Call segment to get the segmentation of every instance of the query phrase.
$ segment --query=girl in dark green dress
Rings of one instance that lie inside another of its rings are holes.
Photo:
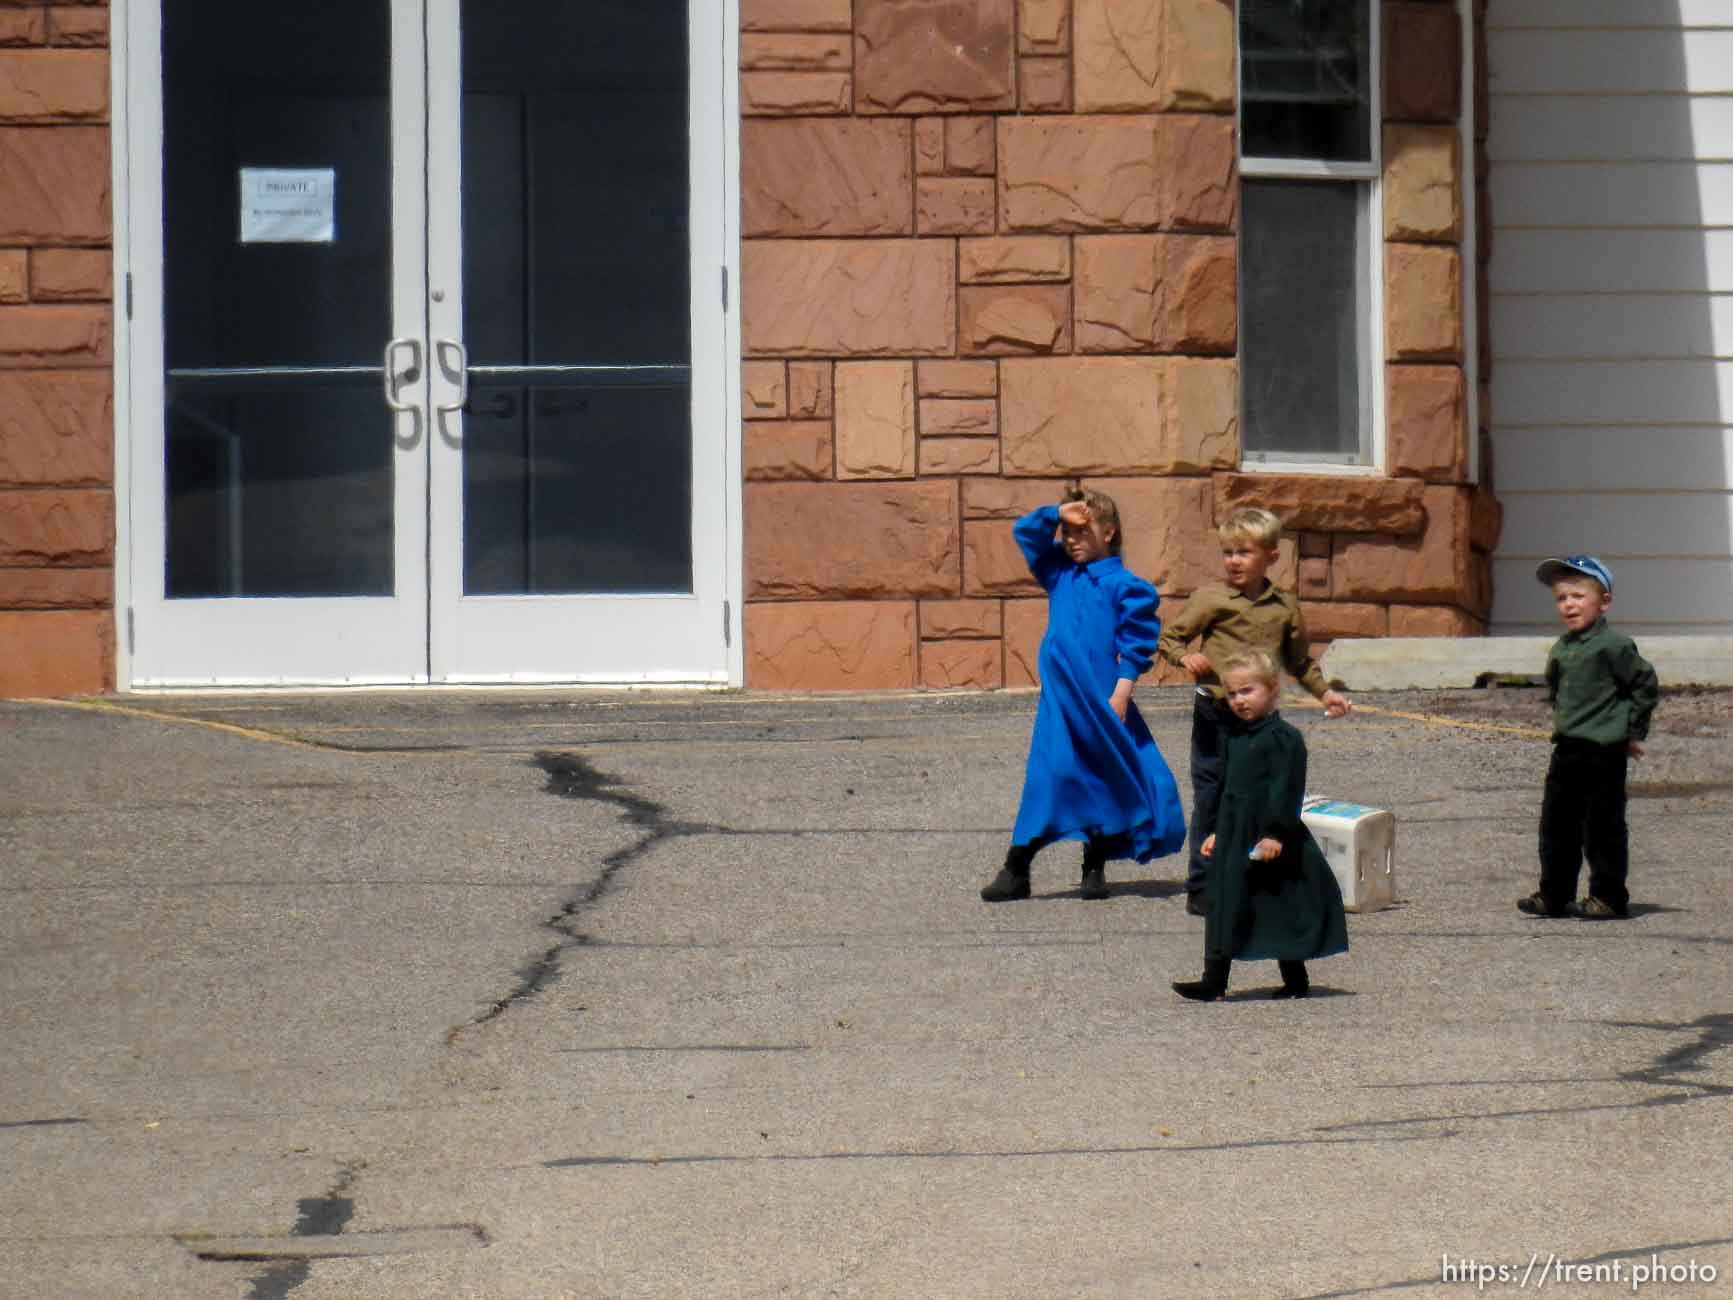
[[[1239,725],[1226,738],[1223,784],[1216,830],[1202,845],[1207,867],[1204,975],[1197,981],[1175,982],[1174,989],[1187,998],[1209,1001],[1225,993],[1232,960],[1278,960],[1283,984],[1276,997],[1305,997],[1310,990],[1305,961],[1347,951],[1348,946],[1343,902],[1335,876],[1301,819],[1307,760],[1305,741],[1275,710],[1278,681],[1276,666],[1268,654],[1255,650],[1229,660],[1220,671],[1226,700]]]

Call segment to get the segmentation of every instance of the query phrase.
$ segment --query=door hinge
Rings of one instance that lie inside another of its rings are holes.
[[[132,607],[127,607],[125,620],[126,624],[126,640],[128,656],[135,655],[135,638],[136,625],[135,612]]]
[[[129,271],[125,276],[125,308],[127,321],[132,321],[134,308],[133,275]]]
[[[731,603],[726,599],[723,604],[723,625],[725,649],[731,649]]]
[[[723,312],[727,312],[729,308],[729,273],[727,265],[720,268],[721,274],[721,295]]]

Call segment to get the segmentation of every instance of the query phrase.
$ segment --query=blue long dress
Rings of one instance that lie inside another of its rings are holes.
[[[1131,858],[1141,863],[1182,849],[1186,830],[1176,782],[1134,702],[1122,724],[1107,701],[1121,678],[1135,679],[1151,667],[1160,630],[1156,588],[1127,569],[1118,556],[1105,556],[1086,565],[1075,564],[1053,538],[1059,522],[1057,507],[1043,506],[1020,518],[1013,532],[1035,578],[1049,594],[1048,625],[1039,653],[1040,695],[1020,805],[1012,836],[1014,846],[1063,839],[1102,839],[1109,858]]]

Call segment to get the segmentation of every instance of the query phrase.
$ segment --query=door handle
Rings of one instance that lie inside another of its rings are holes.
[[[451,447],[462,447],[462,433],[453,433],[446,421],[446,417],[460,414],[467,405],[469,397],[469,381],[466,349],[461,341],[441,338],[434,341],[434,350],[440,371],[445,379],[457,387],[454,401],[435,405],[435,417],[442,437]],[[455,357],[455,366],[448,358]]]
[[[405,450],[413,449],[421,440],[422,411],[419,404],[402,400],[402,389],[419,381],[421,377],[422,346],[420,340],[407,337],[390,339],[385,348],[383,371],[384,396],[387,405],[394,414],[409,414],[411,418],[411,431],[407,438],[397,432],[395,418],[393,422],[393,436],[398,446]],[[408,365],[400,369],[396,364],[398,356],[406,350],[409,358]]]

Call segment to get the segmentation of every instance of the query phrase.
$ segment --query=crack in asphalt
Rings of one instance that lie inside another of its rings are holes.
[[[289,1232],[290,1237],[337,1236],[353,1217],[355,1200],[348,1196],[366,1162],[356,1162],[342,1168],[335,1183],[325,1196],[302,1199],[297,1202],[297,1220]],[[246,1300],[282,1300],[310,1278],[313,1260],[300,1259],[270,1263],[253,1278]]]
[[[1522,1108],[1497,1111],[1427,1115],[1402,1118],[1352,1121],[1318,1127],[1319,1133],[1399,1129],[1403,1127],[1458,1122],[1602,1112],[1651,1110],[1719,1098],[1733,1098],[1733,1086],[1679,1076],[1703,1071],[1706,1058],[1733,1045],[1733,1013],[1713,1013],[1685,1023],[1657,1022],[1590,1021],[1610,1027],[1666,1032],[1696,1032],[1695,1039],[1656,1056],[1648,1065],[1607,1076],[1538,1081],[1525,1079],[1460,1081],[1419,1086],[1486,1086],[1500,1084],[1517,1087],[1539,1082],[1589,1084],[1624,1083],[1671,1090],[1642,1097],[1628,1102],[1609,1102],[1586,1105]]]
[[[1686,1023],[1599,1021],[1608,1027],[1641,1029],[1664,1032],[1682,1032],[1697,1031],[1697,1039],[1665,1052],[1644,1069],[1621,1073],[1620,1077],[1635,1082],[1687,1087],[1700,1090],[1703,1096],[1733,1096],[1733,1086],[1671,1077],[1703,1070],[1705,1058],[1733,1045],[1733,1013],[1717,1013],[1703,1016]]]
[[[517,1005],[536,996],[559,980],[564,953],[592,941],[578,926],[579,917],[607,894],[620,872],[665,841],[689,836],[728,833],[726,828],[707,823],[672,820],[665,805],[632,792],[631,787],[618,778],[596,768],[585,755],[571,751],[538,750],[531,761],[547,775],[546,792],[564,798],[616,807],[625,823],[643,832],[633,843],[604,857],[598,875],[540,924],[558,938],[516,972],[516,985],[475,1018],[447,1031],[445,1042],[454,1046],[465,1032],[493,1021]]]

